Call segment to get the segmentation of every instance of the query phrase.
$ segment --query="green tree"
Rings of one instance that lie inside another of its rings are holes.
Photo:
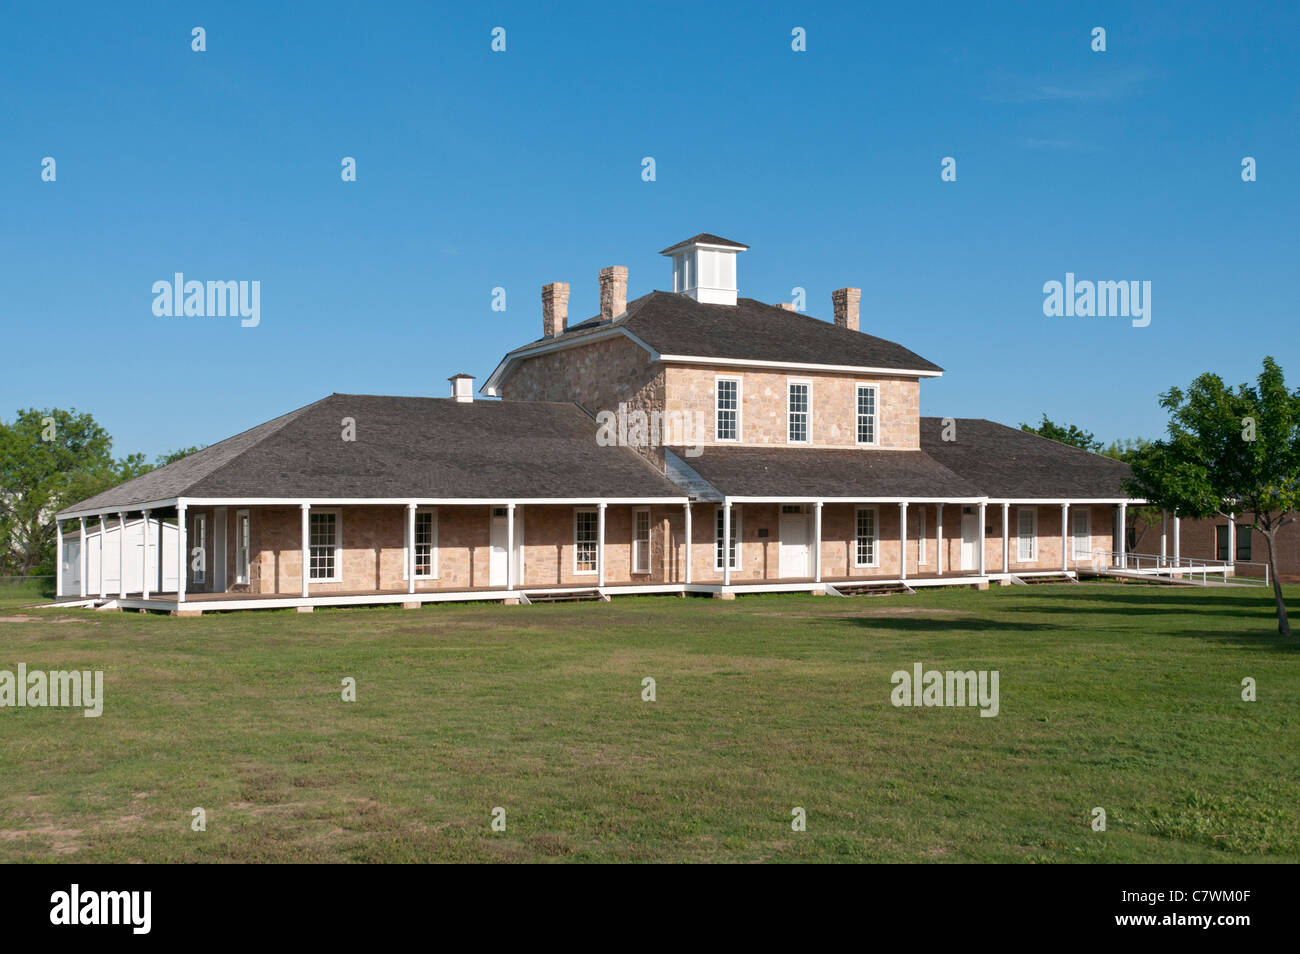
[[[162,467],[195,453],[200,450],[204,449],[204,445],[197,445],[175,450],[158,456],[155,463],[154,467]]]
[[[90,415],[61,409],[23,409],[12,423],[0,424],[0,562],[8,571],[26,576],[39,569],[53,571],[55,528],[53,516],[58,509],[107,489],[118,482],[119,466],[111,457],[112,442],[108,434]]]
[[[1041,422],[1036,426],[1025,423],[1020,424],[1022,430],[1031,433],[1092,452],[1098,452],[1101,448],[1101,443],[1095,440],[1094,435],[1090,432],[1086,432],[1074,425],[1058,425],[1043,414]]]
[[[1289,637],[1290,627],[1275,560],[1276,533],[1294,520],[1300,504],[1300,393],[1287,390],[1282,370],[1273,357],[1265,357],[1255,386],[1243,384],[1232,390],[1216,375],[1208,373],[1197,377],[1186,393],[1175,386],[1160,396],[1160,403],[1170,414],[1167,438],[1152,443],[1134,456],[1127,491],[1184,517],[1205,518],[1232,513],[1253,515],[1253,526],[1266,540],[1279,632]]]
[[[1125,438],[1112,441],[1108,446],[1100,450],[1101,455],[1128,463],[1151,442],[1143,438]]]

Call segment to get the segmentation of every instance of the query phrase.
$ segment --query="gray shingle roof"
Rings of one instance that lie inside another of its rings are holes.
[[[666,254],[680,247],[697,243],[734,248],[741,249],[748,249],[747,245],[730,240],[708,233],[700,233],[692,237],[678,242],[662,250],[659,254]]]
[[[682,492],[630,448],[598,446],[596,422],[574,404],[540,402],[456,401],[452,399],[335,394],[67,508],[64,512],[122,507],[174,497],[406,498],[681,497]],[[355,419],[355,441],[342,441],[344,417]]]
[[[979,487],[981,494],[996,498],[1045,499],[1076,498],[1128,498],[1121,483],[1131,472],[1125,463],[1030,433],[983,419],[955,418],[954,441],[942,441],[943,417],[921,417],[921,448],[941,464]]]
[[[698,457],[681,457],[686,464],[726,496],[825,497],[868,499],[883,497],[920,497],[961,498],[982,496],[981,490],[920,451],[897,451],[854,448],[799,448],[780,446],[709,446]]]
[[[747,298],[739,298],[735,306],[700,303],[683,294],[654,291],[629,303],[625,316],[604,322],[598,316],[570,327],[564,334],[532,342],[508,353],[507,360],[531,348],[558,341],[573,340],[614,329],[623,328],[661,354],[762,361],[878,368],[903,371],[943,371],[940,367],[892,341],[843,328],[826,321]]]

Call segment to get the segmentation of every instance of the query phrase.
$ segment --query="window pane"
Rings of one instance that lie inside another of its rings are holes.
[[[788,425],[788,441],[793,442],[808,442],[809,387],[807,384],[791,383],[788,389],[789,420]]]
[[[597,572],[598,521],[596,512],[580,511],[575,514],[575,551],[576,569],[580,572]]]
[[[433,572],[432,562],[433,552],[433,514],[429,512],[417,512],[415,524],[415,571],[417,576],[430,576]]]
[[[716,427],[716,440],[738,440],[738,396],[739,382],[735,380],[717,380],[716,405],[717,416]]]
[[[732,507],[730,519],[730,535],[728,551],[729,564],[731,569],[737,569],[738,512]],[[717,512],[715,531],[715,568],[721,568],[723,556],[723,535],[724,513],[720,506]]]
[[[337,522],[335,513],[311,513],[309,523],[310,579],[330,579],[335,577],[336,569]]]
[[[876,388],[867,386],[860,386],[857,390],[857,442],[865,444],[875,443],[876,408]]]
[[[856,526],[856,563],[861,566],[875,565],[875,511],[865,509],[857,511]]]

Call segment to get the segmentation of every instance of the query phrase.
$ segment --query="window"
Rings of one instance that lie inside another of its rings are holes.
[[[1251,525],[1237,525],[1236,546],[1236,560],[1241,561],[1250,561],[1252,552]]]
[[[857,508],[856,516],[855,567],[873,567],[878,566],[878,542],[876,512],[874,508]]]
[[[916,529],[918,560],[918,565],[925,565],[927,561],[926,528],[926,507],[923,505],[916,509],[917,516],[916,525]]]
[[[1227,525],[1219,525],[1215,527],[1216,535],[1216,559],[1226,562],[1229,558],[1228,529]]]
[[[727,549],[730,568],[734,570],[740,569],[740,552],[737,542],[740,536],[740,516],[739,509],[733,506],[731,510],[730,523],[730,540]],[[718,507],[716,513],[715,538],[715,570],[723,571],[723,534],[724,514],[723,507]]]
[[[810,412],[812,383],[807,381],[789,381],[788,386],[788,443],[810,443]]]
[[[856,443],[864,445],[877,445],[877,388],[873,385],[860,385],[857,388],[856,433]]]
[[[740,404],[741,378],[718,377],[715,381],[716,414],[715,439],[719,441],[738,441],[740,433]]]
[[[250,526],[249,511],[241,510],[236,513],[236,562],[235,571],[237,584],[246,584],[250,582]]]
[[[1071,511],[1073,550],[1073,560],[1085,560],[1091,557],[1090,515],[1088,509],[1076,508]]]
[[[576,510],[575,515],[574,531],[575,551],[575,573],[596,573],[598,569],[598,515],[596,510]]]
[[[336,582],[340,581],[339,522],[339,510],[318,511],[314,510],[309,513],[309,541],[310,579],[325,582]]]
[[[1032,562],[1036,560],[1036,509],[1031,507],[1023,507],[1017,509],[1018,533],[1018,543],[1017,558],[1018,562]]]
[[[414,544],[415,574],[417,578],[433,578],[437,576],[436,553],[436,512],[432,510],[417,510],[415,517],[415,539]]]
[[[650,565],[650,550],[651,536],[650,513],[649,509],[636,509],[633,515],[633,530],[632,573],[648,573]]]
[[[206,555],[206,514],[195,514],[192,523],[192,534],[189,543],[191,556],[192,576],[192,582],[196,584],[205,583]]]

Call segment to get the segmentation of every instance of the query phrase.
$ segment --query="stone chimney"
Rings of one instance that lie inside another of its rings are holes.
[[[542,286],[543,320],[543,334],[545,338],[552,338],[565,332],[567,324],[568,306],[570,287],[566,282],[555,282]]]
[[[599,274],[601,320],[610,320],[626,312],[627,300],[628,268],[624,266],[611,266],[600,269]]]
[[[457,402],[468,403],[474,401],[474,377],[464,373],[458,373],[449,378],[451,385],[451,395]]]
[[[777,303],[777,307],[783,310],[790,311],[796,311],[796,307],[794,303],[780,302],[782,303]]]
[[[861,295],[861,289],[850,287],[833,290],[832,295],[834,314],[834,322],[837,327],[846,328],[853,331],[859,331],[859,306]]]

